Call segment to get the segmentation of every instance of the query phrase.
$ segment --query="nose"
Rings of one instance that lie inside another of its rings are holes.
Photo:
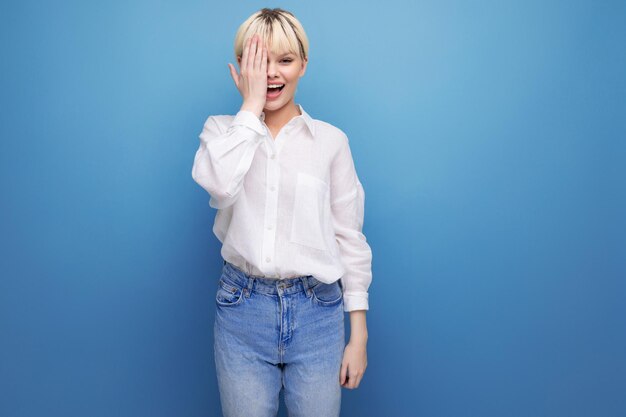
[[[270,61],[267,66],[268,76],[270,78],[271,78],[275,77],[278,73],[276,64],[275,64]]]

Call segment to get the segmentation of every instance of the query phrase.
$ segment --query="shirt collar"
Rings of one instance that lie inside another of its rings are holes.
[[[298,107],[301,113],[302,114],[295,117],[296,118],[302,118],[309,130],[313,138],[314,136],[315,138],[315,129],[314,122],[310,115],[303,109],[302,105],[298,104],[296,104]],[[266,113],[262,112],[260,118],[263,122],[265,119],[265,114]]]

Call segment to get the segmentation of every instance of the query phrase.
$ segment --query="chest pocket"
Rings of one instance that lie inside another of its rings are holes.
[[[329,198],[330,200],[330,190],[328,184],[322,180],[314,176],[299,171],[297,176],[295,193],[294,208],[290,238],[291,242],[322,250],[326,250],[325,231],[329,221],[330,213]]]

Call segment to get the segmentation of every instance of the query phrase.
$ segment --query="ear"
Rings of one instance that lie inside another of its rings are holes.
[[[241,65],[242,57],[240,56],[238,56],[237,59],[238,66],[240,71],[241,71]]]
[[[299,73],[299,77],[301,77],[305,74],[308,62],[308,59],[306,58],[302,60],[302,63],[301,68]]]

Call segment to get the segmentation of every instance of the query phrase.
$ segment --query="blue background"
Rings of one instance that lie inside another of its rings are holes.
[[[211,231],[215,211],[208,206],[208,194],[192,181],[191,169],[201,127],[209,114],[235,114],[242,102],[228,71],[227,62],[235,63],[232,46],[236,29],[252,12],[266,6],[287,8],[299,16],[311,41],[310,62],[296,97],[310,115],[342,128],[349,136],[357,170],[366,192],[365,233],[373,250],[373,281],[370,292],[368,368],[358,390],[343,390],[343,416],[521,416],[626,416],[626,219],[626,7],[624,2],[560,1],[386,1],[382,5],[357,1],[263,2],[149,1],[1,2],[2,68],[0,167],[0,413],[3,417],[42,416],[218,416],[219,406],[212,352],[213,297],[221,269],[219,243]]]

